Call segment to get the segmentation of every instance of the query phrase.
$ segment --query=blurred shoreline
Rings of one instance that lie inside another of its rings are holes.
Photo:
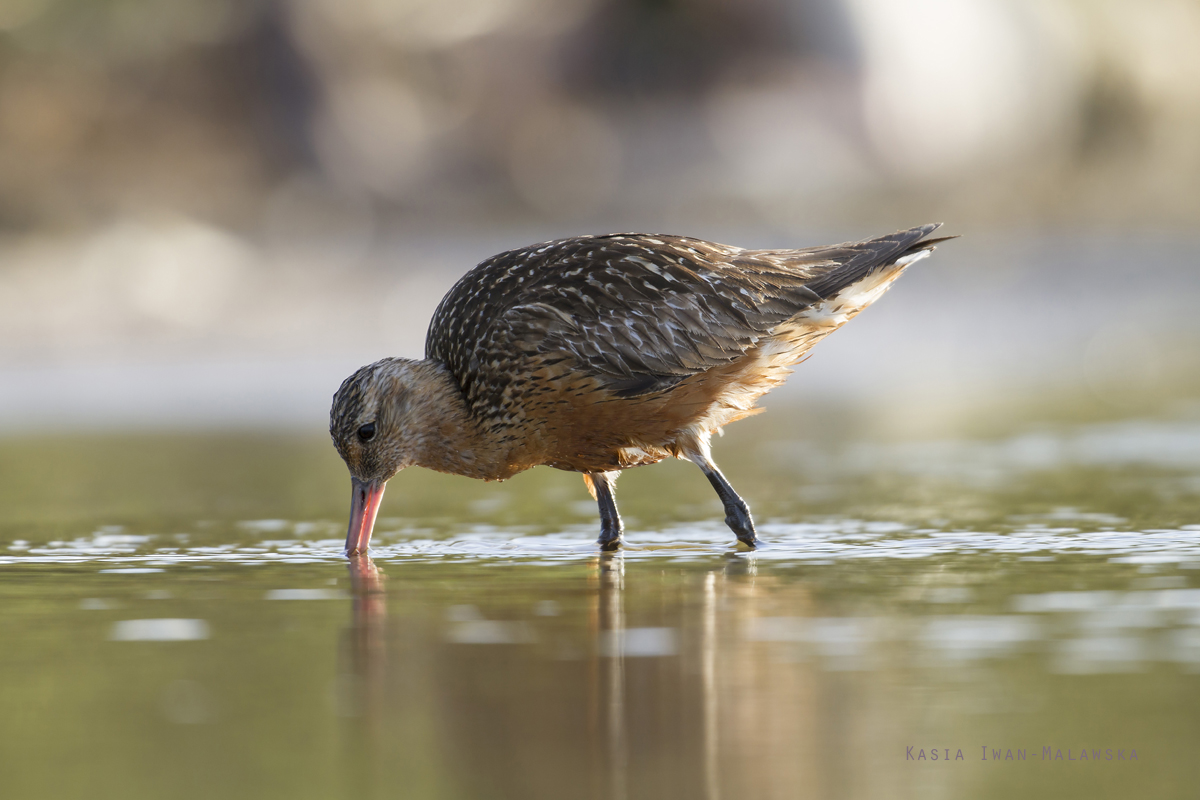
[[[649,0],[458,0],[381,3],[358,0],[10,0],[0,5],[0,229],[29,232],[77,229],[166,211],[245,233],[305,192],[341,196],[391,222],[522,225],[526,222],[665,217],[667,222],[724,217],[789,227],[800,218],[822,228],[912,216],[956,219],[962,224],[1191,226],[1200,220],[1200,7],[1178,0],[1092,4],[1052,0],[779,0],[666,3]]]
[[[442,294],[479,259],[553,231],[507,231],[461,239],[432,233],[407,237],[310,236],[300,241],[254,242],[188,220],[155,225],[122,223],[68,243],[55,239],[4,248],[7,266],[0,279],[0,431],[10,434],[50,429],[264,426],[283,428],[323,427],[329,399],[342,379],[360,365],[388,356],[421,357],[427,323]],[[1019,235],[948,227],[947,232],[966,233],[904,276],[884,299],[819,347],[765,405],[844,405],[884,428],[909,427],[926,434],[988,414],[1036,414],[1039,406],[1057,419],[1073,404],[1081,418],[1127,414],[1170,414],[1200,396],[1200,321],[1193,312],[1200,303],[1192,240],[1183,235]],[[728,232],[728,241],[748,246],[808,245],[818,241],[764,228]]]

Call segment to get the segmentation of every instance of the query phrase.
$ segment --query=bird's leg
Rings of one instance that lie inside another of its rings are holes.
[[[585,479],[598,503],[601,522],[601,530],[598,542],[601,550],[608,551],[620,548],[623,525],[615,501],[615,484],[620,471],[589,473],[585,474]]]
[[[750,547],[756,547],[761,543],[757,536],[749,508],[713,462],[707,452],[693,450],[686,453],[688,459],[697,464],[709,480],[723,504],[726,513],[725,522],[735,534],[738,540]]]

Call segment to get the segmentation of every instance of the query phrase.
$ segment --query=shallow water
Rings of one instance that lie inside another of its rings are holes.
[[[413,471],[391,485],[370,559],[348,564],[340,553],[349,483],[326,441],[244,434],[6,440],[0,458],[0,796],[13,797],[795,798],[1078,797],[1181,797],[1194,795],[1200,712],[1200,423],[1149,420],[1028,431],[989,440],[831,443],[816,436],[781,436],[751,423],[716,451],[724,470],[752,504],[767,545],[754,553],[733,545],[704,479],[685,463],[631,471],[620,482],[629,546],[611,557],[594,551],[595,512],[576,476],[540,469],[499,486]]]

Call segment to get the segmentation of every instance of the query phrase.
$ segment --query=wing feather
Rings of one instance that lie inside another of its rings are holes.
[[[667,390],[687,377],[734,361],[783,322],[911,251],[926,248],[919,241],[938,226],[924,226],[862,242],[796,250],[748,250],[682,237],[635,234],[578,237],[502,253],[487,260],[463,277],[442,301],[431,322],[426,346],[427,356],[447,363],[476,410],[496,414],[504,404],[506,388],[540,366],[553,365],[592,377],[616,396],[627,397]]]

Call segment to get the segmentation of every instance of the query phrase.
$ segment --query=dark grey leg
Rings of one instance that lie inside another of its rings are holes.
[[[599,507],[601,523],[601,530],[598,542],[601,550],[608,551],[616,550],[620,547],[623,527],[615,501],[615,484],[620,471],[599,473],[589,473],[588,477],[594,490]]]
[[[736,492],[706,453],[690,452],[687,457],[698,465],[709,480],[723,504],[726,513],[725,521],[740,541],[750,547],[755,547],[760,544],[748,506]]]

